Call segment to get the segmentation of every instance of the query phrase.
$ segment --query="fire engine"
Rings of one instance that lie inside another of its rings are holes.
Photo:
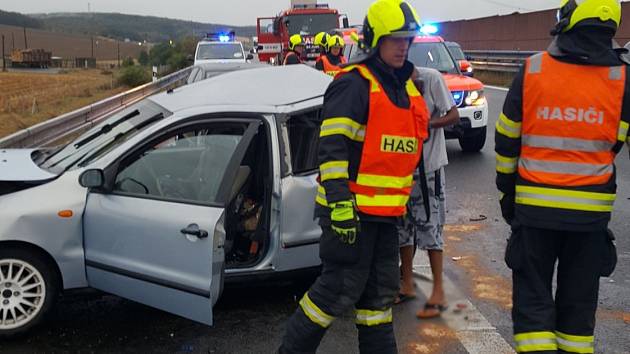
[[[304,39],[306,46],[303,60],[315,60],[319,55],[319,48],[313,45],[313,37],[320,32],[327,32],[340,27],[340,19],[342,19],[343,27],[349,27],[347,15],[340,14],[338,10],[330,8],[328,4],[318,4],[316,0],[292,0],[290,9],[284,11],[275,17],[257,18],[258,53],[260,61],[274,64],[281,63],[288,52],[288,40],[291,35],[300,34]]]

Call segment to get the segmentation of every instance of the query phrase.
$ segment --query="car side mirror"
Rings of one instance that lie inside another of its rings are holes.
[[[254,58],[253,53],[252,55],[251,53],[247,55],[246,59],[248,60],[252,60]]]
[[[460,60],[459,63],[459,68],[461,72],[463,75],[472,77],[473,73],[473,68],[471,64],[471,63],[466,60]]]
[[[105,179],[103,171],[99,169],[90,169],[85,171],[80,175],[79,179],[79,183],[82,187],[89,188],[100,188],[104,187],[105,183]]]
[[[349,22],[349,21],[348,17],[344,17],[342,21],[343,21],[343,26],[344,28],[348,28],[350,27]]]

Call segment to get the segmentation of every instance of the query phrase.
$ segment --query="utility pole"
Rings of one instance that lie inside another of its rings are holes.
[[[120,42],[117,42],[117,65],[119,69],[120,67]]]
[[[28,44],[27,40],[26,27],[23,27],[24,38],[25,48],[26,49],[28,49]]]
[[[2,67],[2,71],[5,72],[7,71],[6,66],[5,48],[5,37],[6,36],[2,35],[2,61],[3,63]]]
[[[94,58],[94,39],[92,35],[91,40],[91,58]]]
[[[16,50],[15,49],[15,36],[13,31],[11,32],[12,38],[12,51]]]

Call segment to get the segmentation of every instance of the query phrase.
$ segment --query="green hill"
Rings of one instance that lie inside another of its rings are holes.
[[[42,22],[44,29],[59,32],[97,35],[124,40],[128,38],[133,41],[161,42],[180,38],[191,35],[200,36],[208,32],[215,32],[233,30],[240,36],[248,37],[255,36],[256,30],[255,26],[242,27],[225,25],[194,22],[149,16],[128,15],[116,13],[55,13],[51,14],[34,14],[30,16]]]
[[[42,28],[42,22],[34,18],[27,16],[14,12],[8,12],[0,10],[0,24],[15,26],[23,27],[36,28]]]

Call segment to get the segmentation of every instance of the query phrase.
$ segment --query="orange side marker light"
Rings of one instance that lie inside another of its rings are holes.
[[[71,218],[73,216],[73,212],[70,210],[63,210],[58,212],[58,216],[62,218]]]

